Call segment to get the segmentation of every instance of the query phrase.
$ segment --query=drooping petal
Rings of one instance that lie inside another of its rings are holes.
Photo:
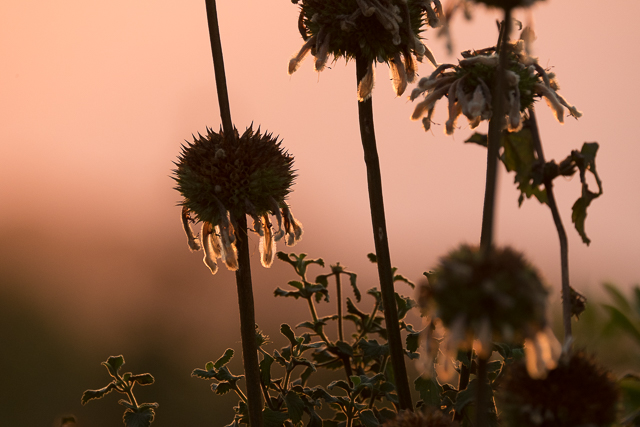
[[[204,256],[203,261],[210,270],[212,274],[216,274],[218,267],[216,261],[217,257],[213,249],[212,240],[212,227],[210,223],[206,222],[203,223],[202,232],[204,252]]]
[[[290,75],[294,73],[299,67],[302,62],[311,49],[315,44],[316,40],[315,36],[309,38],[303,45],[299,52],[290,60],[288,68],[288,74]]]
[[[389,63],[389,67],[391,74],[393,87],[395,92],[397,96],[401,96],[406,89],[407,85],[407,80],[406,71],[403,63],[398,52],[396,52],[393,59]]]
[[[374,79],[373,62],[368,67],[366,75],[362,78],[358,85],[357,93],[358,101],[363,102],[370,98],[374,84]]]
[[[462,109],[460,105],[457,101],[456,93],[457,87],[460,83],[460,78],[451,84],[448,94],[448,108],[449,116],[447,121],[445,125],[445,133],[449,135],[453,134],[457,119],[461,113]]]
[[[261,262],[264,267],[269,268],[272,264],[274,260],[276,247],[272,232],[272,228],[271,224],[267,215],[262,218],[265,225],[263,227],[264,233],[260,240],[259,248],[261,257]]]
[[[328,59],[329,53],[330,32],[327,32],[317,53],[316,52],[315,71],[321,72],[324,68]]]
[[[282,212],[284,219],[284,225],[286,233],[286,239],[285,244],[288,246],[294,246],[301,238],[303,231],[301,224],[294,218],[288,206],[285,203],[285,207],[282,208]]]
[[[443,85],[443,86],[435,90],[427,95],[424,100],[417,104],[411,117],[412,120],[418,120],[427,111],[433,107],[437,101],[449,91],[451,85]]]
[[[476,344],[474,348],[479,356],[479,357],[487,359],[490,356],[493,348],[491,323],[488,317],[484,317],[481,321],[477,331],[477,337]]]
[[[220,226],[221,252],[221,257],[229,270],[234,271],[238,270],[237,251],[235,244],[235,239],[234,228],[230,221],[227,221],[226,224]]]
[[[562,105],[556,96],[556,93],[551,89],[542,84],[536,83],[533,88],[536,93],[544,97],[548,105],[552,110],[556,118],[559,123],[564,123],[564,110]]]
[[[274,234],[274,239],[277,243],[285,234],[283,227],[283,221],[278,202],[272,197],[270,198],[271,206],[271,212],[276,218],[278,229]]]
[[[186,206],[183,206],[181,216],[183,227],[188,239],[188,244],[191,251],[197,251],[201,249],[200,243],[198,237],[194,234],[190,224],[191,221],[190,212]]]

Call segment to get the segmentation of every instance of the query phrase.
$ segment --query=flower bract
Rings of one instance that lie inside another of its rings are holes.
[[[183,197],[182,206],[182,222],[191,250],[205,249],[204,261],[214,274],[217,270],[217,259],[221,258],[230,270],[237,270],[237,251],[235,245],[235,221],[243,215],[252,216],[254,231],[261,236],[260,248],[262,265],[270,267],[275,255],[275,242],[284,237],[287,245],[294,245],[302,236],[302,225],[294,218],[289,207],[285,201],[296,176],[293,168],[293,158],[281,147],[281,143],[272,134],[256,131],[250,126],[241,137],[235,129],[232,135],[225,135],[222,130],[217,133],[209,128],[206,135],[199,135],[182,147],[182,152],[178,160],[174,178],[177,183],[176,188]],[[191,223],[202,222],[202,233],[200,238],[192,232]]]

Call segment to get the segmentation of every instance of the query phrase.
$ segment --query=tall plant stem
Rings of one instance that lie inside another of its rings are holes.
[[[238,268],[236,276],[243,354],[243,361],[247,385],[247,393],[250,427],[263,427],[262,410],[263,404],[258,359],[258,350],[256,341],[254,300],[253,296],[249,253],[246,216],[242,214],[240,218],[235,218],[235,224],[236,246],[238,250]],[[232,125],[221,43],[215,0],[205,0],[215,75],[216,85],[223,129],[226,137],[231,138],[236,136]]]
[[[572,335],[571,316],[571,291],[569,279],[568,244],[567,236],[561,219],[553,191],[552,179],[545,179],[544,184],[547,195],[547,203],[551,211],[554,223],[556,227],[560,243],[561,261],[562,293],[563,322],[564,330],[564,339],[565,343],[569,341]],[[529,117],[524,125],[530,129],[535,149],[539,160],[544,166],[545,160],[535,114],[533,106],[528,111]]]
[[[336,281],[337,294],[337,298],[338,332],[338,337],[339,341],[344,341],[343,330],[342,307],[342,290],[340,274],[338,271],[335,275]]]
[[[507,67],[509,43],[508,42],[512,25],[512,12],[510,8],[506,8],[498,42],[499,56],[499,63],[495,79],[494,91],[492,95],[492,118],[489,124],[486,180],[480,246],[482,251],[491,251],[493,244],[495,205],[495,198],[497,183],[497,170],[498,156],[505,119],[504,106],[505,82],[505,71]],[[488,398],[486,385],[487,379],[487,358],[478,356],[476,411],[476,427],[485,427],[487,423],[487,410]]]
[[[359,124],[366,166],[371,215],[380,284],[392,366],[394,373],[397,392],[401,409],[412,410],[412,402],[404,359],[404,349],[399,327],[387,233],[382,188],[379,160],[376,145],[372,104],[372,97],[366,100],[358,102]],[[368,62],[359,55],[356,58],[357,82],[361,81],[367,73]]]

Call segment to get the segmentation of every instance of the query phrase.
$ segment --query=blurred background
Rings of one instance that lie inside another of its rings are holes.
[[[240,343],[234,275],[223,269],[214,277],[203,264],[201,253],[190,253],[180,222],[179,196],[170,175],[181,144],[195,133],[220,126],[204,1],[116,0],[110,2],[7,0],[0,2],[0,325],[0,416],[3,425],[53,426],[61,416],[74,413],[80,426],[118,425],[123,409],[113,395],[81,407],[80,398],[84,389],[104,387],[110,379],[100,363],[111,355],[125,354],[125,371],[153,373],[157,384],[136,390],[139,401],[160,403],[155,425],[222,425],[231,421],[234,396],[214,396],[207,382],[190,378],[191,370],[217,358],[229,347],[239,351],[230,368],[240,374]],[[536,29],[535,55],[558,76],[562,95],[585,114],[560,126],[543,102],[537,109],[546,158],[560,160],[585,142],[599,141],[598,166],[605,193],[590,206],[585,228],[593,243],[585,247],[571,223],[571,206],[581,193],[579,177],[556,181],[556,195],[569,239],[571,285],[591,298],[590,310],[578,326],[578,341],[618,374],[639,368],[637,348],[617,336],[603,334],[602,282],[616,283],[626,294],[639,281],[640,241],[636,124],[640,91],[635,50],[640,37],[636,22],[640,3],[618,0],[603,4],[595,0],[546,1],[515,16]],[[376,286],[376,269],[365,257],[373,249],[364,163],[359,137],[354,64],[340,61],[318,75],[309,58],[292,77],[286,74],[287,62],[303,43],[297,29],[298,7],[287,1],[218,1],[218,9],[233,121],[241,131],[251,123],[280,136],[295,159],[299,177],[289,202],[305,229],[303,241],[290,250],[324,258],[327,265],[339,262],[358,274],[361,290]],[[420,122],[411,122],[412,102],[393,95],[386,65],[378,64],[373,100],[393,265],[414,282],[454,245],[479,242],[486,159],[485,148],[462,143],[472,133],[464,119],[453,137],[444,136],[445,109],[441,103],[431,132],[424,133]],[[502,169],[499,183],[497,241],[524,251],[553,288],[552,311],[559,312],[560,263],[557,237],[549,209],[530,199],[519,209],[513,177]],[[282,322],[296,324],[307,319],[304,303],[273,298],[273,290],[296,278],[290,268],[278,261],[267,271],[259,265],[257,239],[251,241],[257,321],[278,347],[286,345],[277,332]],[[451,27],[456,51],[494,46],[498,13],[476,6],[473,22],[456,15]],[[432,29],[423,34],[439,62],[455,62],[460,55],[448,56],[443,40]],[[424,77],[434,68],[425,61],[418,70]],[[323,305],[320,314],[331,314],[334,305]]]

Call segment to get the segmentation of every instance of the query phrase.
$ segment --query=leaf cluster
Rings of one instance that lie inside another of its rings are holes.
[[[112,379],[110,383],[101,389],[93,390],[87,390],[82,394],[81,402],[84,406],[89,400],[100,399],[114,390],[127,396],[129,400],[120,399],[118,403],[126,407],[123,417],[123,422],[128,427],[148,427],[153,421],[155,417],[155,410],[159,407],[158,403],[146,403],[138,404],[133,393],[133,387],[137,384],[144,386],[153,384],[155,380],[153,376],[147,373],[141,374],[134,374],[128,372],[121,375],[119,371],[125,362],[123,355],[109,357],[102,365],[106,367]]]

